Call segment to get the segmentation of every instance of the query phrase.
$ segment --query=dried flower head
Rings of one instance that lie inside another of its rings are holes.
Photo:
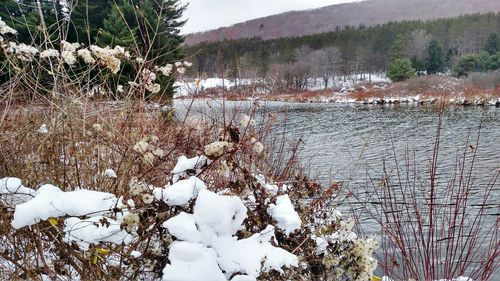
[[[154,196],[150,194],[143,194],[142,196],[142,200],[144,204],[151,204],[153,202],[154,198]]]
[[[264,148],[263,144],[260,142],[258,141],[254,143],[253,148],[254,153],[259,154],[261,154],[263,152]]]
[[[123,224],[127,226],[136,226],[139,224],[140,220],[140,218],[138,214],[134,213],[130,213],[123,217]]]
[[[134,145],[133,149],[138,152],[142,154],[143,154],[148,150],[149,144],[144,138],[143,140],[141,140]]]
[[[244,114],[240,120],[240,125],[245,128],[249,126],[255,125],[255,121],[249,116],[245,114]]]
[[[205,155],[215,157],[221,156],[224,152],[226,150],[232,149],[234,144],[229,142],[223,141],[217,141],[205,146],[204,151]]]

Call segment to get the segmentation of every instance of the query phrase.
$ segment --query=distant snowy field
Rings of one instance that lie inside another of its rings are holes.
[[[178,81],[173,85],[176,87],[175,97],[178,98],[196,94],[198,92],[213,89],[224,89],[229,90],[235,87],[236,83],[238,86],[250,86],[254,85],[256,86],[264,82],[260,79],[238,79],[237,83],[228,79],[214,78],[209,78],[205,79],[201,79]],[[370,82],[373,83],[389,83],[390,81],[383,72],[382,74],[362,74],[345,77],[337,77],[329,79],[327,89],[338,89],[341,91],[347,91],[354,90],[354,88],[357,84]],[[325,84],[323,78],[310,78],[308,81],[308,85],[306,90],[325,90]],[[266,93],[269,91],[257,91],[257,93]]]

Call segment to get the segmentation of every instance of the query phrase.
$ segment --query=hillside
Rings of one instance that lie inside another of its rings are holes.
[[[289,12],[252,20],[226,27],[199,33],[189,34],[186,39],[186,45],[192,45],[207,41],[220,41],[226,39],[236,39],[258,37],[265,39],[272,39],[284,37],[292,37],[334,31],[347,25],[354,26],[364,25],[369,26],[393,21],[412,20],[425,20],[457,16],[465,14],[492,12],[500,11],[500,1],[496,0],[378,0],[367,0],[365,1],[329,6],[312,10]]]

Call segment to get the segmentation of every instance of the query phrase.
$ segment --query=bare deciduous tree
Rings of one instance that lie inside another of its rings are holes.
[[[407,43],[407,53],[411,58],[415,58],[421,61],[425,61],[427,54],[427,50],[429,43],[432,38],[432,36],[428,34],[426,30],[420,29],[412,31],[409,37]]]
[[[317,50],[310,54],[310,60],[313,65],[313,70],[315,77],[319,77],[323,79],[324,84],[324,88],[327,89],[330,78],[334,78],[335,74],[339,71],[341,62],[342,55],[340,50],[335,47],[328,47],[323,49]]]

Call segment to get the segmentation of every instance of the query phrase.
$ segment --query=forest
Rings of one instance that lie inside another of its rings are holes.
[[[500,13],[466,15],[458,17],[427,21],[414,21],[392,22],[369,27],[363,26],[346,26],[333,32],[298,37],[267,40],[256,38],[203,43],[185,47],[187,55],[194,64],[189,75],[200,78],[225,76],[231,79],[242,78],[264,79],[270,77],[295,77],[288,85],[292,88],[301,88],[305,79],[310,76],[315,78],[361,74],[386,73],[392,64],[398,70],[409,65],[402,60],[408,59],[411,63],[411,71],[420,74],[442,72],[453,72],[459,77],[474,71],[492,70],[497,68],[499,39],[497,34],[500,33]]]

